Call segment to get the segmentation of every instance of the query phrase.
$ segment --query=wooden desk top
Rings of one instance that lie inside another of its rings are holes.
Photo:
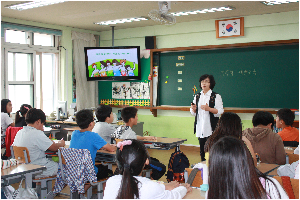
[[[46,123],[50,123],[63,124],[68,124],[77,125],[77,123],[76,122],[72,122],[60,120],[61,121],[50,120],[46,120]]]
[[[63,128],[63,130],[71,131],[80,130],[80,128],[76,126],[76,127],[67,128]]]
[[[45,166],[29,164],[19,164],[6,169],[1,169],[1,178],[6,178],[11,177],[17,175],[25,174],[27,173],[36,171],[41,170],[45,170],[46,168]]]
[[[280,166],[281,165],[274,164],[260,163],[261,164],[257,165],[257,169],[261,171],[263,173],[265,173],[271,170],[274,170]],[[267,175],[270,173],[265,174]]]
[[[187,193],[183,198],[184,199],[205,199],[205,196],[206,192],[204,191],[202,191],[198,188],[193,188],[191,192]]]
[[[294,150],[298,147],[284,147],[285,151],[285,153],[287,153],[294,154]]]
[[[109,154],[114,155],[116,154],[116,151],[111,152],[106,150],[97,150],[97,153]]]
[[[187,141],[187,139],[173,138],[157,137],[157,139],[155,140],[143,140],[143,142],[148,143],[155,143],[170,144],[183,142],[182,143],[185,141]]]

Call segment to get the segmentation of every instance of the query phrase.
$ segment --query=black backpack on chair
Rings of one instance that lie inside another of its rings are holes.
[[[172,153],[169,161],[167,175],[166,174],[168,183],[169,182],[173,181],[177,180],[176,181],[184,183],[185,182],[184,177],[184,172],[185,168],[188,168],[190,164],[189,165],[189,161],[187,157],[184,153],[179,150],[180,151],[174,151],[176,152]]]

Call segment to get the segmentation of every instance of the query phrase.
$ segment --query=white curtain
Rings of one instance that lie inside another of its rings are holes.
[[[83,33],[72,31],[73,49],[73,63],[75,72],[76,86],[76,103],[77,109],[78,111],[85,108],[97,107],[97,96],[98,92],[96,91],[97,87],[96,86],[97,82],[95,81],[87,81],[86,74],[85,60],[84,47],[95,47],[96,45],[96,40],[93,34],[85,33]]]

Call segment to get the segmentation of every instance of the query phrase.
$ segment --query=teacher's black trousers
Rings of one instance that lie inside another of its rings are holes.
[[[202,138],[198,137],[200,147],[200,151],[201,161],[205,161],[205,156],[204,147],[206,142],[209,137]]]

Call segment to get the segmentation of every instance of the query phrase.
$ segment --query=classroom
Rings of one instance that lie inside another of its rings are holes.
[[[86,71],[84,57],[84,47],[138,46],[140,50],[141,73],[139,80],[129,81],[120,79],[122,84],[128,82],[149,85],[148,98],[136,105],[138,109],[139,132],[149,136],[186,139],[180,145],[181,150],[189,153],[195,151],[189,164],[201,162],[199,154],[199,142],[194,133],[195,116],[191,115],[190,104],[196,93],[200,92],[199,77],[204,74],[212,74],[216,81],[215,91],[223,97],[224,112],[234,112],[241,118],[242,130],[253,128],[252,117],[258,111],[269,111],[276,120],[276,112],[282,108],[290,108],[295,114],[295,121],[299,129],[299,2],[295,2],[278,5],[266,5],[257,1],[236,1],[232,2],[204,1],[171,1],[169,12],[183,12],[215,7],[227,6],[233,9],[226,11],[175,16],[176,22],[170,26],[153,20],[147,15],[150,11],[159,10],[159,3],[151,1],[122,2],[118,1],[76,1],[59,3],[48,6],[20,11],[6,8],[17,3],[13,1],[1,2],[1,44],[2,48],[1,61],[1,99],[10,99],[13,105],[11,118],[15,120],[14,113],[25,103],[41,109],[45,112],[47,121],[55,121],[58,104],[66,112],[60,118],[74,118],[74,112],[87,108],[95,110],[101,104],[110,105],[115,116],[124,108],[126,99],[122,98],[114,99],[112,88],[120,83],[114,80],[106,81],[86,81]],[[241,34],[233,37],[218,37],[216,20],[225,21],[230,19],[241,20]],[[146,16],[149,20],[135,22],[106,25],[96,25],[95,22]],[[174,149],[165,151],[164,157],[160,157],[162,151],[153,150],[153,155],[160,159],[168,159],[161,162],[166,165]],[[65,130],[62,135],[57,132],[57,139],[70,140],[69,135]],[[238,77],[247,70],[251,68],[251,76]],[[26,71],[17,71],[27,60]],[[155,74],[158,65],[160,71],[157,78]],[[85,37],[86,43],[76,43]],[[153,46],[149,48],[148,38]],[[18,62],[18,58],[23,59],[22,64]],[[131,101],[128,107],[137,102]],[[197,74],[198,67],[203,70]],[[184,72],[181,79],[180,70]],[[18,98],[21,92],[23,98]],[[236,55],[241,57],[235,60]],[[121,99],[122,103],[115,101]],[[46,40],[49,44],[43,44]]]

